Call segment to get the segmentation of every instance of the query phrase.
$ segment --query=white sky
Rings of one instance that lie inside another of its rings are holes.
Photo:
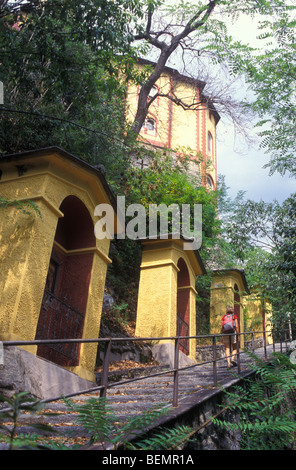
[[[287,198],[291,193],[296,191],[296,180],[292,178],[288,175],[283,177],[277,173],[269,177],[269,169],[263,169],[263,166],[270,161],[270,155],[259,149],[259,145],[253,147],[248,149],[246,144],[243,149],[241,141],[238,147],[232,131],[220,121],[217,128],[218,135],[217,150],[218,174],[224,175],[226,184],[229,188],[228,194],[234,198],[239,190],[246,191],[246,198],[258,201],[263,200],[266,202],[270,202],[276,199],[281,202]],[[262,41],[255,40],[258,33],[255,21],[248,18],[238,22],[231,30],[234,37],[236,36],[253,45],[257,45],[262,47]]]
[[[269,160],[269,155],[254,148],[248,149],[245,153],[235,149],[234,138],[231,136],[223,142],[217,142],[217,152],[218,174],[224,175],[226,185],[229,189],[228,194],[233,198],[237,195],[238,191],[242,190],[246,192],[245,197],[257,201],[262,200],[266,202],[271,202],[275,199],[281,203],[292,193],[296,191],[296,180],[287,175],[283,177],[277,173],[269,177],[269,169],[262,168]],[[220,122],[218,125],[218,133],[219,131]]]

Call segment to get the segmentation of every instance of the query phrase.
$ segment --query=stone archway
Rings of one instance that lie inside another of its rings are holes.
[[[179,270],[177,276],[177,336],[190,336],[190,278],[188,268],[183,258],[180,258],[178,261],[177,266]],[[189,339],[184,338],[180,340],[180,350],[187,355],[189,354]]]
[[[67,196],[61,204],[60,209],[64,216],[60,218],[57,227],[49,265],[45,289],[36,331],[36,339],[74,339],[82,337],[94,254],[87,249],[96,247],[93,223],[87,208],[77,196]],[[39,345],[37,351],[37,355],[65,367],[78,366],[80,348],[78,343],[65,344]]]
[[[153,348],[165,346],[169,342],[171,347],[174,342],[173,338],[179,332],[177,322],[178,316],[186,325],[186,331],[193,336],[196,334],[196,294],[195,285],[196,277],[206,272],[198,251],[184,249],[184,240],[180,238],[173,238],[173,234],[168,234],[167,239],[159,237],[155,239],[140,239],[143,248],[138,295],[137,318],[135,335],[139,337],[147,337],[160,338],[158,344]],[[190,359],[195,360],[196,356],[196,339],[192,338],[185,346],[188,350],[184,352]]]
[[[211,334],[219,334],[221,327],[221,319],[225,313],[228,305],[233,306],[234,308],[234,312],[238,318],[241,333],[245,332],[244,315],[241,314],[242,302],[243,299],[250,294],[245,275],[243,270],[232,268],[234,269],[214,270],[212,279],[211,292],[210,329]],[[240,336],[241,348],[244,344],[244,335]]]
[[[34,212],[30,217],[12,206],[5,208],[5,216],[0,220],[1,247],[4,246],[2,276],[0,280],[1,300],[0,323],[0,339],[11,341],[35,341],[38,324],[37,338],[46,338],[44,327],[48,327],[50,323],[41,321],[40,312],[46,284],[52,298],[60,293],[62,287],[68,299],[72,298],[69,304],[83,314],[79,327],[82,332],[81,339],[97,338],[99,333],[107,265],[112,261],[109,257],[110,238],[95,238],[94,229],[97,219],[94,211],[99,204],[108,204],[114,208],[114,234],[121,230],[119,218],[116,217],[117,205],[104,176],[100,170],[57,147],[51,147],[3,157],[0,163],[2,173],[1,182],[3,196],[10,200],[33,201],[41,216]],[[95,382],[94,372],[97,353],[97,343],[82,342],[79,347],[77,354],[60,362],[64,364],[78,364],[67,368],[82,378]],[[60,320],[66,318],[74,319],[68,309],[64,315],[54,318],[55,326],[51,331],[52,338]],[[37,344],[21,347],[36,356]],[[70,324],[67,320],[65,333],[59,335],[68,338],[74,334],[68,330]]]

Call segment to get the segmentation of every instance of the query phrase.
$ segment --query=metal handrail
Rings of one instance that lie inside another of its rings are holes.
[[[103,363],[103,368],[101,378],[101,385],[69,394],[57,397],[53,397],[49,399],[41,400],[42,403],[53,402],[61,399],[98,391],[100,391],[100,396],[105,397],[108,389],[112,388],[116,386],[163,375],[173,373],[173,397],[172,401],[173,407],[178,407],[178,392],[179,372],[212,363],[213,365],[213,386],[217,387],[217,362],[227,359],[226,356],[217,359],[217,338],[224,336],[219,334],[184,336],[150,337],[118,338],[114,337],[90,339],[49,339],[26,341],[27,340],[11,341],[2,341],[3,346],[22,346],[46,344],[67,343],[105,343]],[[108,383],[108,375],[112,343],[117,342],[143,342],[160,341],[163,340],[174,340],[175,345],[174,354],[174,367],[167,370],[118,382]],[[179,367],[179,342],[183,339],[204,339],[207,338],[212,338],[213,359],[182,367]],[[243,335],[252,335],[252,352],[256,349],[254,343],[254,335],[263,334],[264,357],[267,358],[266,332],[271,334],[273,339],[273,351],[275,351],[275,344],[272,332],[271,330],[264,330],[260,331],[251,331],[239,333],[235,333],[226,336],[236,335],[237,338]],[[240,353],[239,342],[237,339],[237,362],[238,374],[240,374]],[[287,341],[288,336],[285,335],[286,351],[287,349]],[[280,341],[280,350],[282,353],[282,338]]]

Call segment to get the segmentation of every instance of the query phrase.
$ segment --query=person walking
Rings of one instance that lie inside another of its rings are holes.
[[[234,310],[232,306],[228,306],[226,310],[226,314],[222,317],[221,321],[221,325],[222,341],[225,347],[225,353],[227,364],[227,369],[237,365],[237,362],[235,361],[235,357],[237,354],[237,335],[239,332],[238,316],[234,315]],[[230,353],[232,348],[232,354]]]

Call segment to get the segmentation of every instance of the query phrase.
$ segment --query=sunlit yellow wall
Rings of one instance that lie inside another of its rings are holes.
[[[245,310],[246,314],[245,316],[246,324],[246,330],[253,331],[262,331],[263,327],[263,312],[261,300],[256,294],[252,294],[244,299]]]
[[[256,331],[259,333],[254,337],[262,337],[262,333],[264,326],[267,331],[266,336],[267,344],[272,344],[272,323],[271,325],[272,308],[271,304],[265,299],[256,293],[251,293],[251,295],[245,297],[243,301],[244,305],[246,325],[245,327],[246,331]]]
[[[150,105],[148,116],[154,119],[156,123],[156,128],[154,132],[143,128],[140,134],[140,140],[161,148],[166,148],[183,153],[190,148],[194,155],[201,153],[203,157],[203,162],[201,166],[202,174],[206,175],[210,175],[215,186],[217,182],[217,164],[216,135],[217,115],[211,114],[205,104],[200,104],[197,108],[194,106],[189,110],[185,110],[179,105],[164,97],[159,97]],[[193,80],[176,73],[168,68],[164,72],[156,83],[158,91],[162,94],[169,94],[173,91],[175,96],[180,99],[188,105],[192,105],[192,103],[200,103],[200,96],[201,90]],[[131,84],[129,88],[126,103],[126,117],[128,123],[132,122],[136,113],[136,108],[138,96],[140,88]],[[213,148],[212,155],[209,155],[208,146],[208,132],[211,132],[213,139]]]
[[[34,340],[57,223],[63,215],[59,208],[64,198],[70,195],[77,196],[85,205],[95,224],[94,209],[97,204],[110,202],[108,197],[97,175],[82,166],[73,159],[68,159],[64,153],[52,150],[51,152],[22,156],[7,162],[1,162],[2,177],[1,182],[1,196],[11,200],[16,199],[23,201],[30,199],[36,203],[41,213],[41,218],[33,211],[29,216],[12,207],[1,210],[0,225],[0,247],[1,265],[0,288],[1,303],[0,316],[0,340]],[[111,261],[108,257],[109,247],[109,239],[96,240],[96,245],[93,249],[94,255],[92,273],[89,289],[89,295],[84,325],[83,338],[98,338],[107,264]],[[71,369],[82,377],[93,380],[96,355],[96,345],[82,345],[79,366]],[[25,171],[22,176],[18,176],[17,165],[25,165]],[[36,346],[26,348],[36,354]]]
[[[273,328],[272,317],[272,305],[267,299],[265,302],[265,325],[267,332],[266,336],[267,342],[267,344],[272,344],[273,342],[273,337],[272,332]]]
[[[190,335],[196,335],[196,297],[195,284],[196,276],[202,274],[202,269],[195,257],[194,253],[190,251],[184,251],[182,240],[152,240],[143,242],[143,250],[138,298],[136,331],[135,334],[139,337],[168,337],[176,335],[177,327],[177,284],[178,262],[180,257],[183,258],[188,268],[190,280],[190,296]],[[195,360],[196,341],[191,339],[189,357]]]
[[[210,312],[210,330],[211,334],[219,334],[221,329],[221,320],[226,311],[227,306],[234,306],[234,297],[235,291],[234,287],[236,283],[239,290],[240,298],[240,331],[241,333],[245,331],[244,320],[244,311],[243,298],[246,293],[245,285],[244,285],[241,274],[235,270],[228,270],[225,272],[222,271],[213,275],[211,287]],[[241,338],[241,344],[243,344],[243,335]]]

